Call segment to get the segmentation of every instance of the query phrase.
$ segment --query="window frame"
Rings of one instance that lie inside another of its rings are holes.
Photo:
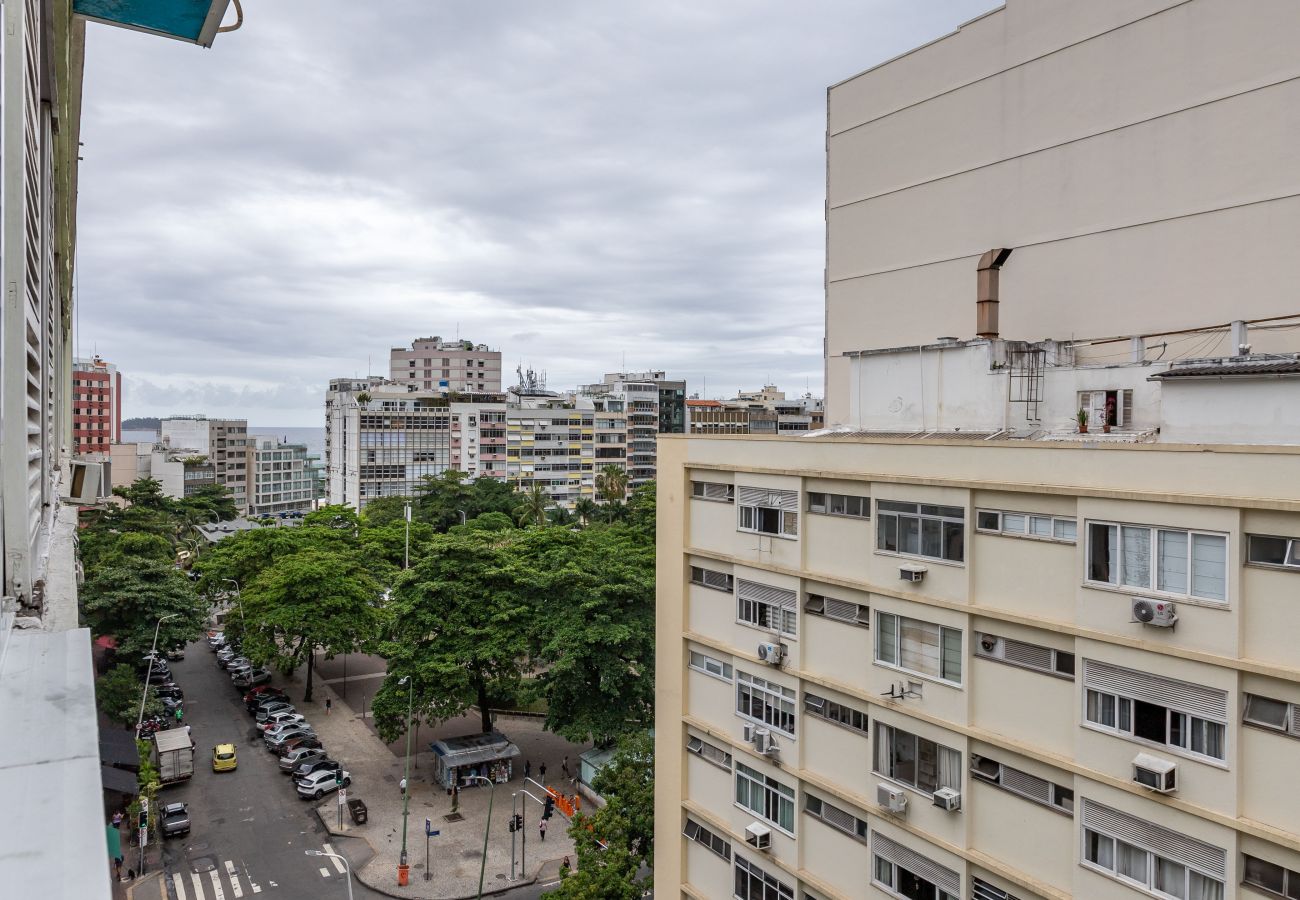
[[[808,614],[849,625],[866,629],[870,629],[871,610],[869,606],[851,601],[847,601],[816,592],[805,592],[805,600],[803,606],[803,611]],[[854,606],[857,610],[852,620],[826,612],[827,601],[831,601],[849,606]]]
[[[1077,655],[1073,652],[1033,643],[986,632],[977,631],[973,633],[972,652],[975,657],[1069,681],[1074,681],[1078,670]],[[1005,654],[1008,642],[1027,647],[1043,650],[1051,654],[1051,668],[1041,667],[1022,660],[1008,658]],[[988,637],[996,641],[996,651],[985,648],[984,643]],[[1067,657],[1069,661],[1069,671],[1064,671],[1061,667]]]
[[[1300,897],[1300,872],[1254,855],[1242,852],[1243,859],[1241,884],[1267,894],[1288,900]],[[1281,886],[1279,890],[1258,881],[1248,880],[1248,872],[1249,860],[1280,870],[1281,878]]]
[[[908,900],[897,885],[899,869],[920,880],[933,887],[935,900],[960,900],[960,898],[945,891],[932,882],[873,851],[871,855],[871,884],[893,897],[897,897],[901,900]],[[880,876],[882,865],[889,868],[890,872],[889,882],[881,881]]]
[[[737,512],[737,531],[755,534],[786,540],[797,540],[799,532],[798,522],[799,510],[797,495],[794,510],[783,510],[781,507],[755,504],[742,504],[738,498],[734,501]],[[761,521],[764,517],[759,513],[770,513],[775,516],[776,530],[769,530],[761,527]]]
[[[875,503],[876,531],[874,550],[876,554],[928,560],[956,566],[964,566],[966,562],[966,508],[939,504],[877,499]],[[940,554],[936,555],[924,553],[926,522],[938,522]],[[903,549],[901,530],[903,519],[916,519],[916,550]],[[960,556],[955,558],[944,554],[950,524],[959,526],[957,532],[960,537]],[[893,548],[887,546],[886,534],[892,521],[893,527]],[[907,511],[895,507],[912,507]],[[953,510],[959,511],[960,515],[951,514]]]
[[[707,762],[729,773],[732,771],[733,755],[728,751],[714,745],[697,736],[688,734],[686,745],[686,750]]]
[[[761,676],[756,676],[741,670],[735,670],[735,713],[740,718],[760,726],[770,728],[792,740],[796,739],[797,723],[797,692]],[[742,709],[741,702],[742,692],[747,692],[750,697],[759,699],[764,716],[756,716]],[[778,723],[782,714],[788,714],[790,726],[788,730]],[[782,709],[779,703],[789,702],[789,711]],[[767,715],[770,709],[772,713],[770,722]]]
[[[1223,898],[1228,896],[1226,880],[1222,880],[1198,871],[1188,865],[1127,841],[1123,838],[1083,824],[1080,828],[1081,838],[1080,865],[1118,882],[1157,897],[1175,900],[1179,895],[1168,893],[1156,887],[1159,866],[1157,862],[1162,860],[1168,864],[1183,869],[1184,873],[1182,897],[1191,897],[1190,886],[1194,875],[1221,885]],[[1122,847],[1130,848],[1145,857],[1145,880],[1139,880],[1122,871],[1120,859]],[[1088,857],[1089,834],[1110,842],[1111,868]]]
[[[1295,739],[1300,739],[1300,705],[1250,692],[1243,692],[1242,713],[1242,725],[1263,730]],[[1279,704],[1286,707],[1282,723],[1277,724],[1258,718],[1249,718],[1253,700]]]
[[[897,736],[902,735],[914,741],[913,764],[917,769],[921,754],[922,741],[935,745],[935,791],[944,788],[949,788],[960,793],[962,789],[962,752],[955,749],[883,722],[878,719],[874,722],[873,735],[872,774],[932,799],[934,792],[917,783],[907,781],[891,772],[880,771],[881,754],[886,753],[891,760],[895,756],[894,747]],[[956,784],[944,783],[942,776],[943,767],[939,761],[944,751],[956,755],[956,764],[950,767],[950,774],[956,777]],[[882,729],[888,734],[882,735]]]
[[[870,740],[870,730],[871,716],[866,712],[819,695],[805,691],[803,697],[804,713],[850,731]],[[848,712],[850,721],[845,721],[832,715],[831,707]],[[861,716],[861,727],[852,723],[853,716]]]
[[[702,481],[692,479],[691,483],[692,487],[691,499],[730,504],[735,502],[735,484],[718,482]],[[721,487],[725,496],[709,496],[710,488],[715,489]]]
[[[869,844],[869,821],[805,791],[803,812],[815,818],[842,833],[864,844]],[[844,824],[825,814],[827,808],[844,817],[853,820],[854,826],[852,830],[847,829]]]
[[[951,687],[962,688],[964,683],[964,633],[962,629],[888,612],[877,610],[876,633],[873,642],[873,664],[912,675]],[[939,654],[938,675],[905,667],[901,662],[903,654],[903,622],[910,622],[939,629]],[[945,664],[944,657],[945,633],[956,633],[959,647],[957,680],[944,676]],[[881,649],[892,631],[881,624],[885,616],[897,620],[892,628],[894,661],[881,658]]]
[[[701,673],[729,684],[734,680],[734,669],[732,664],[718,659],[696,650],[688,650],[688,668],[692,669]],[[708,663],[715,663],[720,668],[718,672],[711,671],[708,667]],[[701,665],[696,665],[695,659],[698,655],[701,660]]]
[[[1227,768],[1229,734],[1227,723],[1210,719],[1165,705],[1138,699],[1088,686],[1083,683],[1082,727],[1111,735],[1220,768]],[[1172,742],[1175,715],[1188,718],[1188,725],[1183,727],[1183,733],[1191,737],[1191,720],[1217,726],[1222,730],[1219,739],[1223,757],[1213,756]],[[1163,709],[1165,714],[1164,743],[1136,734],[1139,703]],[[1100,699],[1098,708],[1104,710],[1106,699],[1113,700],[1114,726],[1089,717],[1089,694],[1097,695]],[[1127,720],[1127,727],[1121,724]]]
[[[721,592],[731,594],[735,592],[735,575],[700,566],[690,565],[690,584]],[[719,575],[726,579],[727,587],[722,587],[708,583],[706,579],[708,574]],[[696,572],[700,573],[700,578],[696,577]]]
[[[796,836],[798,810],[797,790],[762,772],[740,761],[734,761],[733,800],[736,806],[756,816],[792,838]],[[740,798],[742,778],[747,785],[745,792],[748,799],[752,799],[756,790],[762,798],[761,810],[749,805]],[[782,813],[788,807],[790,826],[786,827],[779,820]],[[775,811],[776,818],[769,817],[769,811]]]
[[[975,508],[975,531],[978,533],[1069,545],[1075,545],[1078,540],[1078,520],[1076,516],[1066,516],[1054,514],[1025,512],[982,508]],[[1026,527],[1025,531],[1009,531],[1006,527],[1007,516],[1019,516],[1024,518]],[[1057,537],[1057,523],[1067,523],[1075,528],[1075,538]],[[1035,534],[1032,530],[1033,519],[1048,519],[1048,534]],[[987,516],[997,516],[997,527],[989,527],[981,524],[981,518]]]
[[[993,786],[1064,816],[1073,819],[1075,806],[1075,790],[1071,787],[1066,787],[1055,782],[1007,765],[984,755],[971,753],[969,768],[973,779]],[[1017,774],[1042,781],[1048,786],[1048,798],[1043,799],[1005,783],[1003,776],[1008,770]],[[982,763],[991,763],[998,768],[994,775],[987,774],[978,767]]]
[[[847,494],[825,491],[808,491],[806,511],[811,514],[829,516],[867,521],[871,520],[871,499],[869,495]],[[856,505],[859,512],[849,512],[849,508]],[[839,511],[833,509],[838,501]]]
[[[1087,519],[1084,524],[1085,538],[1083,558],[1085,586],[1122,592],[1128,594],[1151,595],[1218,608],[1231,608],[1232,602],[1230,587],[1230,561],[1232,557],[1232,533],[1153,524],[1126,522],[1101,519]],[[1223,539],[1223,599],[1193,594],[1193,571],[1194,540],[1196,536]],[[1186,592],[1181,592],[1158,587],[1162,555],[1161,533],[1178,533],[1186,537]],[[1147,531],[1147,586],[1125,583],[1124,558],[1124,529]],[[1115,528],[1115,559],[1107,567],[1114,572],[1113,581],[1093,577],[1093,528]]]
[[[733,854],[733,898],[740,900],[788,900],[794,900],[794,889],[760,867],[737,854]],[[742,870],[748,878],[743,896],[736,888],[736,883]],[[753,893],[754,880],[760,882],[757,886],[759,893]],[[775,894],[769,892],[775,890]]]
[[[682,833],[686,839],[700,845],[728,863],[732,863],[732,853],[730,842],[699,822],[687,816]],[[701,836],[705,836],[706,840],[701,840]]]
[[[1247,533],[1246,538],[1246,565],[1270,569],[1277,571],[1300,572],[1300,538],[1295,538],[1277,535]],[[1286,542],[1283,554],[1283,563],[1278,563],[1255,559],[1251,556],[1256,539],[1263,540],[1278,540]]]

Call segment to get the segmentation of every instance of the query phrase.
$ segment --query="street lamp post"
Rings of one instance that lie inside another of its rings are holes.
[[[410,526],[412,518],[412,509],[411,505],[408,501],[404,507],[405,529],[404,569],[409,569],[409,548]]]
[[[232,583],[235,587],[236,601],[240,610],[241,618],[241,625],[246,636],[247,632],[246,627],[246,621],[242,605],[242,599],[241,590],[238,582],[234,579],[222,579],[223,583]]]
[[[350,864],[348,860],[341,855],[320,850],[309,850],[304,851],[305,855],[323,857],[329,857],[337,860],[341,860],[346,868],[348,893],[349,900],[353,899],[353,891],[351,882],[352,876]]]
[[[407,885],[409,874],[407,847],[407,829],[410,787],[409,781],[410,765],[411,722],[413,705],[413,691],[414,683],[410,676],[406,676],[399,680],[399,684],[408,684],[408,710],[406,722],[406,756],[404,781],[406,788],[403,792],[403,817],[402,846],[399,860],[398,875],[398,885]]]
[[[489,784],[490,790],[489,804],[485,826],[483,852],[481,860],[480,875],[477,898],[481,900],[483,892],[483,887],[491,819],[495,790],[495,782],[483,776],[476,775],[466,778],[470,781],[483,781]]]
[[[140,708],[137,723],[136,733],[138,737],[142,725],[144,709],[147,695],[148,685],[148,677],[146,676],[141,698]],[[181,613],[173,613],[160,617],[156,624],[154,637],[151,649],[150,658],[152,660],[156,649],[161,622],[171,618],[177,617]]]

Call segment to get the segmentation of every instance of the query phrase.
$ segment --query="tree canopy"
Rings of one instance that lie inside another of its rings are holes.
[[[158,648],[173,648],[196,638],[202,633],[207,614],[207,603],[199,597],[192,582],[170,563],[149,559],[137,559],[119,564],[106,564],[90,570],[80,592],[83,614],[94,635],[116,635],[119,653],[134,656],[148,652],[153,642],[155,626],[163,616],[175,615],[159,625]]]

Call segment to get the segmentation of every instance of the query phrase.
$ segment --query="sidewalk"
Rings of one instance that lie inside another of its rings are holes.
[[[313,724],[331,756],[342,761],[352,780],[346,798],[363,800],[369,813],[366,825],[354,825],[345,806],[340,829],[337,794],[327,795],[316,810],[330,833],[366,839],[375,855],[354,873],[363,884],[391,896],[443,900],[471,897],[477,892],[491,789],[484,787],[461,790],[457,821],[447,821],[452,801],[444,789],[434,789],[424,775],[432,770],[431,740],[480,731],[481,725],[477,713],[430,727],[413,728],[407,839],[410,882],[405,888],[397,886],[397,869],[402,843],[402,800],[399,784],[404,768],[405,739],[385,746],[368,722],[328,685],[316,684],[313,704],[300,703],[302,680],[296,679],[294,702]],[[559,781],[561,758],[567,754],[574,769],[579,753],[586,749],[542,730],[540,719],[502,717],[496,726],[521,748],[512,780],[495,788],[483,885],[484,893],[498,892],[533,882],[544,868],[553,874],[564,856],[576,860],[564,817],[557,811],[549,823],[545,842],[540,841],[537,826],[542,807],[530,801],[526,811],[527,869],[516,867],[516,881],[509,881],[512,837],[519,839],[516,858],[523,863],[523,834],[510,834],[511,794],[523,788],[523,760],[532,761],[534,779],[542,761],[547,765],[550,784],[570,794],[573,789]],[[428,839],[430,879],[426,879],[425,819],[439,835]],[[332,714],[325,715],[324,698],[332,698]],[[539,790],[530,784],[529,791],[538,796]]]

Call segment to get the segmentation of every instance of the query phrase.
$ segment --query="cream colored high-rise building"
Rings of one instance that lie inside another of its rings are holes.
[[[778,900],[1002,900],[1300,898],[1300,415],[1300,310],[1294,307],[1295,195],[1300,176],[1300,119],[1295,118],[1300,8],[1285,2],[1012,2],[953,34],[831,90],[828,421],[844,424],[802,436],[667,437],[659,442],[655,892],[660,896]],[[1240,252],[1251,258],[1232,292],[1211,268]],[[983,195],[972,186],[1002,168],[997,149],[1015,177]],[[862,210],[837,209],[856,182]]]
[[[415,339],[410,348],[392,348],[390,352],[390,376],[392,381],[408,385],[414,389],[486,393],[501,392],[502,364],[501,351],[489,349],[488,345],[459,340],[445,340],[438,336]]]

